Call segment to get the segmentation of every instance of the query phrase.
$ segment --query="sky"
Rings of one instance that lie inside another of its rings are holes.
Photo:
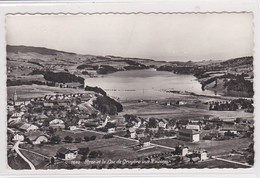
[[[6,40],[8,45],[19,45],[43,47],[81,54],[100,55],[111,55],[127,57],[134,57],[170,61],[183,61],[220,60],[253,55],[253,14],[249,13],[218,13],[195,14],[192,13],[188,14],[114,14],[58,15],[6,15]]]

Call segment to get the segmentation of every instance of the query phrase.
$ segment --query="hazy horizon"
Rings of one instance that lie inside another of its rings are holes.
[[[150,59],[162,61],[192,61],[215,60],[224,60],[247,56],[253,56],[253,15],[250,13],[215,13],[211,14],[146,14],[128,15],[124,14],[88,15],[6,15],[6,40],[8,45],[15,46],[22,46],[41,47],[84,55],[91,55],[104,56],[108,55],[124,57]]]
[[[101,56],[105,57],[106,56],[110,56],[126,58],[134,58],[143,59],[159,61],[174,62],[186,62],[190,61],[195,62],[210,61],[213,60],[211,61],[216,61],[220,60],[220,61],[224,60],[223,61],[236,58],[248,57],[250,56],[237,56],[226,59],[218,59],[214,60],[210,59],[204,59],[193,61],[195,60],[188,60],[188,59],[184,61],[178,60],[179,59],[169,61],[165,60],[158,60],[150,58],[133,57],[129,56],[122,56],[107,54],[108,55],[103,55],[87,54],[80,54],[69,51],[65,51],[58,49],[49,48],[41,46],[35,46],[19,45],[13,45],[7,44],[7,46],[20,46],[29,47],[33,47],[37,48],[37,47],[41,48],[45,48],[47,49],[59,51],[67,53],[73,53],[77,55],[86,55]]]

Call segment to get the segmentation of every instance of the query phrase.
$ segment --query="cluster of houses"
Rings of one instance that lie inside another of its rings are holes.
[[[95,96],[93,92],[89,92],[85,94],[80,93],[72,94],[66,94],[46,95],[43,97],[34,98],[30,99],[19,99],[15,91],[12,101],[11,99],[8,103],[7,109],[8,111],[8,126],[9,130],[8,133],[11,137],[10,140],[14,141],[21,140],[19,141],[30,140],[26,139],[32,135],[38,135],[39,139],[45,138],[45,140],[51,138],[44,134],[38,131],[48,131],[51,129],[55,131],[64,129],[75,130],[79,128],[100,129],[105,129],[106,133],[112,134],[116,132],[116,125],[117,125],[123,122],[119,119],[115,120],[111,119],[109,115],[102,115],[99,111],[92,107],[92,101]],[[37,144],[41,142],[30,141],[33,144]]]
[[[253,122],[246,119],[237,118],[233,120],[229,118],[225,119],[221,119],[214,117],[204,116],[206,117],[199,119],[195,120],[189,119],[191,120],[176,120],[176,122],[170,122],[170,120],[164,119],[155,119],[156,125],[151,126],[147,120],[138,117],[126,120],[126,126],[128,124],[126,137],[134,139],[138,139],[140,141],[140,145],[145,146],[149,146],[150,139],[151,140],[157,139],[162,137],[167,138],[174,138],[188,142],[198,142],[202,139],[205,134],[202,134],[205,132],[211,135],[211,139],[216,139],[216,137],[221,138],[225,138],[223,137],[229,135],[238,136],[242,136],[253,134]]]
[[[209,110],[226,111],[234,111],[243,109],[247,112],[253,112],[254,107],[253,102],[253,100],[241,99],[238,99],[234,100],[219,100],[215,101],[215,100],[207,102],[209,109]]]
[[[32,70],[40,69],[42,67],[36,67],[28,66],[24,66],[20,65],[22,66],[16,65],[14,66],[8,66],[7,69],[7,73],[10,73],[14,71],[15,70],[21,70],[22,71],[27,69]]]
[[[74,94],[47,95],[43,97],[34,98],[27,100],[20,100],[15,92],[12,101],[8,103],[8,132],[11,141],[24,141],[36,145],[47,142],[49,141],[52,135],[47,131],[50,127],[54,130],[60,130],[64,129],[75,130],[79,128],[86,128],[105,132],[112,135],[117,134],[121,131],[127,134],[123,136],[133,139],[139,140],[139,146],[142,148],[149,148],[151,146],[151,140],[155,139],[156,134],[160,133],[158,137],[173,138],[187,142],[199,142],[202,136],[201,136],[204,130],[213,130],[219,138],[219,134],[224,135],[227,133],[231,133],[234,135],[253,132],[253,123],[245,119],[238,118],[234,120],[229,119],[225,120],[209,116],[199,119],[192,119],[188,120],[182,119],[177,120],[152,118],[146,119],[132,115],[124,116],[115,116],[112,118],[108,115],[103,115],[91,105],[94,97],[94,93],[82,94],[78,93]],[[203,160],[207,159],[207,153],[205,150],[193,151],[189,151],[187,147],[181,147],[183,159],[187,158],[195,162],[199,160]],[[77,149],[61,148],[57,153],[58,157],[62,159],[69,160],[76,158],[77,154]],[[213,132],[209,132],[214,139]]]
[[[150,162],[151,162],[162,157],[166,160],[168,160],[171,165],[174,160],[177,164],[179,161],[183,161],[185,163],[193,162],[194,163],[200,161],[204,161],[208,159],[209,159],[207,151],[205,149],[191,150],[186,146],[181,145],[177,145],[174,150],[175,151],[168,152],[156,153],[150,154],[145,156],[145,158],[150,160]],[[79,149],[75,146],[73,145],[69,145],[71,146],[62,147],[58,150],[57,151],[55,157],[59,159],[66,160],[72,160],[76,158],[79,153]],[[140,140],[144,145],[145,146],[150,146],[150,142],[146,141],[147,139],[148,138],[144,138]],[[181,158],[180,160],[175,159],[178,157],[182,157]]]
[[[14,92],[13,99],[9,101],[7,106],[8,114],[8,128],[13,131],[9,131],[15,136],[14,140],[22,139],[21,135],[27,133],[31,133],[35,132],[39,130],[46,130],[46,127],[54,129],[64,129],[66,126],[65,119],[68,113],[72,112],[71,117],[82,117],[82,115],[91,114],[87,111],[81,111],[78,106],[78,104],[88,102],[94,95],[90,93],[86,94],[76,93],[78,94],[68,94],[46,95],[45,97],[41,97],[29,99],[22,99],[17,97],[16,91]],[[17,133],[17,135],[13,133]],[[73,129],[73,127],[70,128]]]

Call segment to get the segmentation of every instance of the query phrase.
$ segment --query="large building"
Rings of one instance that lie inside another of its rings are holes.
[[[188,129],[182,129],[178,131],[177,138],[181,140],[193,142],[198,142],[200,140],[200,136],[199,132],[194,130]]]

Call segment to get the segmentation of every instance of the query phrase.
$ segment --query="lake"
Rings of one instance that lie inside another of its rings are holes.
[[[206,95],[215,95],[213,91],[205,90],[204,92],[201,88],[201,84],[197,81],[195,77],[191,75],[186,75],[176,74],[169,72],[161,71],[157,71],[154,69],[149,69],[145,70],[141,70],[121,71],[101,76],[97,78],[85,78],[85,85],[91,86],[93,87],[97,86],[105,90],[109,96],[121,99],[121,100],[150,99],[162,99],[171,97],[174,94],[170,93],[167,93],[166,90],[183,91],[193,92],[197,94]]]

